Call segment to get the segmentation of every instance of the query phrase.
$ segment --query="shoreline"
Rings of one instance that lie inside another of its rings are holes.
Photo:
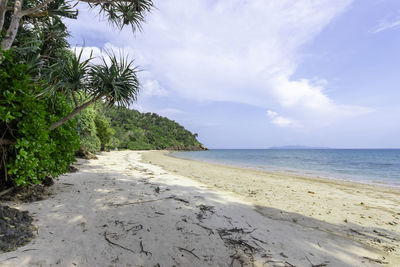
[[[152,151],[142,151],[145,152],[163,152],[166,156],[182,160],[186,160],[194,162],[201,162],[207,164],[223,167],[234,168],[245,170],[254,171],[262,173],[269,175],[273,175],[286,176],[313,181],[323,182],[326,181],[339,184],[343,183],[343,184],[347,186],[358,185],[369,186],[372,188],[378,187],[382,190],[388,189],[390,191],[398,192],[400,197],[400,184],[399,186],[387,184],[387,183],[383,181],[371,182],[358,181],[327,176],[318,175],[317,172],[314,176],[312,173],[302,173],[301,171],[288,169],[287,171],[283,171],[273,170],[258,168],[253,168],[249,166],[241,166],[232,164],[224,163],[214,162],[198,159],[194,159],[181,157],[173,155],[176,152],[181,152],[179,151],[150,150]]]
[[[319,179],[333,181],[346,182],[365,185],[376,186],[380,186],[386,188],[400,191],[400,182],[394,184],[384,181],[380,181],[373,177],[367,177],[371,180],[357,180],[357,176],[353,176],[349,175],[348,177],[354,177],[355,179],[338,178],[336,174],[325,172],[327,173],[310,170],[286,169],[285,170],[273,169],[273,167],[269,168],[246,166],[242,166],[233,164],[218,162],[214,162],[200,159],[196,159],[181,157],[173,155],[176,152],[183,152],[181,151],[167,151],[165,155],[179,159],[189,160],[224,166],[228,167],[244,169],[253,170],[266,173],[272,174],[276,174],[284,176],[296,176],[300,178],[307,178],[319,180]],[[363,177],[362,175],[358,177]]]
[[[195,180],[208,185],[208,188],[226,191],[237,197],[252,204],[256,211],[268,218],[283,221],[294,222],[304,227],[317,229],[350,239],[380,251],[384,257],[394,258],[400,264],[400,203],[400,189],[379,185],[373,185],[349,181],[309,177],[292,173],[286,174],[244,168],[171,156],[167,151],[142,152],[142,161],[160,166],[166,170]]]

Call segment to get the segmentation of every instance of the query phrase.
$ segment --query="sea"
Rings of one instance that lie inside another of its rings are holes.
[[[353,181],[371,184],[378,184],[393,187],[400,187],[400,149],[213,149],[206,151],[173,152],[173,156],[189,159],[208,162],[261,170],[295,174],[324,178]]]

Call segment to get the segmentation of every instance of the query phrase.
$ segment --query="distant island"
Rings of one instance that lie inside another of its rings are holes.
[[[306,146],[294,145],[292,146],[287,146],[271,147],[267,148],[270,149],[280,150],[289,149],[294,149],[292,150],[297,149],[332,149],[334,148],[324,147],[318,147]]]

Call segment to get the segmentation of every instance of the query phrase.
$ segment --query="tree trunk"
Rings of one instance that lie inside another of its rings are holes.
[[[58,121],[52,124],[49,129],[52,131],[53,130],[62,125],[71,119],[81,111],[83,110],[98,100],[102,97],[102,95],[98,95],[100,96],[97,96],[92,99],[84,104],[80,106],[75,108],[71,113]]]
[[[22,8],[23,0],[16,0],[15,3],[14,7],[14,11],[11,18],[11,22],[9,27],[4,38],[1,43],[1,47],[5,50],[6,50],[10,49],[16,37],[22,16],[22,11],[21,13]]]
[[[0,33],[2,30],[4,25],[5,17],[7,9],[8,0],[0,0]]]
[[[74,91],[71,92],[73,99],[73,100],[75,104],[75,108],[78,107],[79,103],[77,99]]]

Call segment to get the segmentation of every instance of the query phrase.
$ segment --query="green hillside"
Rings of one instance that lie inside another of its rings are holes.
[[[160,116],[154,113],[141,113],[137,111],[121,107],[117,108],[115,107],[104,111],[105,117],[109,118],[111,127],[114,131],[114,138],[118,140],[118,148],[135,150],[156,149],[187,150],[202,150],[206,149],[197,139],[197,134],[193,134],[177,123],[165,117]]]

